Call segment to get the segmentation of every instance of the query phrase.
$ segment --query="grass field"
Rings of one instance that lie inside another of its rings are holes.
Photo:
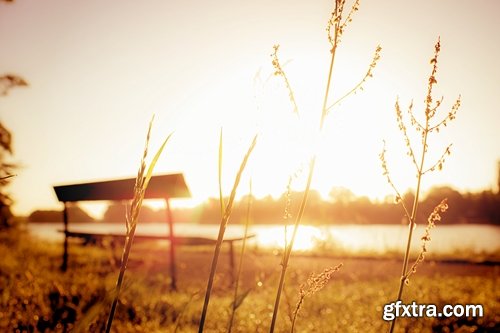
[[[71,244],[69,267],[66,273],[59,272],[62,247],[30,238],[27,234],[9,231],[0,233],[0,284],[1,288],[0,309],[0,332],[62,332],[66,330],[75,332],[102,331],[106,321],[119,267],[119,249],[104,248]],[[292,255],[276,329],[280,332],[289,332],[293,310],[298,299],[299,286],[306,281],[309,275],[343,262],[344,266],[332,278],[324,289],[305,299],[296,323],[296,332],[379,332],[388,330],[388,323],[382,320],[383,306],[395,298],[394,287],[400,274],[400,259],[357,259]],[[212,253],[212,248],[180,248],[178,255],[179,290],[173,293],[169,288],[167,252],[153,244],[143,243],[135,246],[131,256],[122,294],[113,325],[113,332],[193,332],[197,330]],[[417,299],[419,304],[483,304],[485,313],[483,318],[404,318],[398,320],[397,332],[492,332],[500,330],[500,296],[498,292],[499,266],[427,261],[421,266],[417,275],[413,276],[403,296],[405,304]],[[233,332],[268,332],[270,323],[276,286],[279,278],[281,255],[248,252],[245,258],[240,291],[248,293],[236,314]],[[226,251],[223,251],[214,285],[213,298],[208,311],[205,332],[227,332],[232,298],[231,278]]]

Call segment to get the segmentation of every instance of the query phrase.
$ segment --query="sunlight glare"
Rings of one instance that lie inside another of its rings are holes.
[[[298,229],[293,248],[294,251],[310,251],[326,240],[325,235],[318,228],[311,226],[304,226],[300,225]],[[285,242],[285,226],[275,226],[277,227],[266,228],[257,232],[257,245],[267,248],[284,248]],[[289,243],[293,230],[293,226],[290,225],[286,227],[286,234],[287,242]]]

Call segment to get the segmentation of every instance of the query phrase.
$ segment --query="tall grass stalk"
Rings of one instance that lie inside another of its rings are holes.
[[[224,214],[225,206],[223,195],[222,186],[222,169],[223,149],[223,131],[221,127],[220,132],[219,144],[218,163],[218,176],[219,196],[220,208],[221,212],[221,216],[225,215]]]
[[[360,82],[352,89],[328,107],[329,98],[331,91],[333,69],[335,62],[336,52],[342,36],[347,26],[352,20],[352,16],[359,8],[359,0],[356,0],[345,18],[343,16],[344,12],[345,0],[335,0],[335,6],[327,25],[328,39],[331,45],[331,55],[327,78],[327,80],[319,125],[319,133],[323,130],[324,124],[329,111],[343,99],[361,89],[368,78],[372,77],[372,71],[380,58],[381,47],[377,46],[373,59],[366,74]],[[281,263],[282,267],[275,300],[270,328],[270,333],[274,332],[278,314],[281,296],[283,291],[287,269],[298,229],[302,219],[306,205],[314,172],[316,160],[316,155],[313,154],[310,161],[306,186],[302,197],[297,216],[296,216],[290,241],[285,247],[283,258]],[[286,87],[289,91],[290,98],[295,110],[297,109],[293,92],[290,83],[280,65],[277,54],[278,46],[274,46],[273,65],[275,69],[275,75],[282,76],[285,80]]]
[[[231,213],[236,193],[240,180],[249,158],[256,144],[258,135],[255,135],[242,161],[234,182],[229,199],[224,210],[224,213],[221,218],[218,236],[212,261],[210,273],[207,285],[203,307],[199,327],[199,333],[203,332],[209,303],[214,280],[220,252],[225,232]],[[219,143],[222,144],[222,138]],[[222,162],[219,158],[219,164]],[[220,148],[219,151],[223,151]]]
[[[438,58],[441,46],[439,38],[434,48],[434,55],[430,62],[432,65],[432,70],[428,80],[427,93],[425,101],[425,108],[424,113],[425,123],[421,124],[413,112],[413,101],[409,106],[408,111],[411,125],[421,136],[421,151],[418,159],[410,139],[400,106],[397,100],[395,105],[397,122],[404,139],[407,150],[407,154],[410,158],[415,168],[417,177],[415,194],[411,210],[407,207],[404,199],[391,179],[385,156],[386,151],[385,146],[380,156],[384,175],[388,182],[395,192],[397,201],[400,202],[409,221],[409,229],[403,261],[402,270],[397,296],[397,301],[400,301],[402,297],[404,286],[409,283],[409,276],[415,271],[416,265],[424,258],[418,257],[415,264],[409,270],[410,251],[414,228],[415,230],[423,176],[429,172],[442,169],[445,159],[450,153],[451,144],[446,148],[440,158],[429,168],[425,168],[426,157],[428,150],[428,142],[429,134],[438,132],[451,121],[455,119],[456,114],[461,102],[460,95],[457,99],[449,112],[441,121],[434,125],[431,122],[436,114],[437,110],[441,105],[443,98],[434,101],[432,94],[433,88],[437,81],[436,79]],[[444,201],[434,209],[443,212],[447,209],[447,203]],[[396,317],[391,323],[389,332],[392,333],[395,327]],[[426,229],[426,235],[422,238],[430,238]],[[424,241],[423,248],[426,253],[425,243]],[[431,223],[432,213],[428,223]]]
[[[237,272],[235,279],[234,292],[233,296],[233,300],[231,308],[231,314],[228,326],[228,333],[231,333],[235,315],[237,309],[242,303],[244,299],[248,293],[244,293],[238,296],[239,283],[241,276],[242,269],[243,265],[244,257],[250,222],[250,215],[252,203],[252,181],[250,178],[249,187],[249,194],[247,202],[244,235],[240,255]]]
[[[143,199],[155,166],[166,144],[169,140],[172,134],[167,137],[156,153],[146,171],[146,161],[153,119],[150,122],[147,134],[145,147],[136,179],[134,190],[134,196],[130,207],[130,211],[126,217],[126,234],[125,243],[122,255],[121,266],[114,293],[114,297],[108,318],[106,328],[106,333],[110,332],[123,283],[125,273],[138,221],[138,217],[142,206]]]

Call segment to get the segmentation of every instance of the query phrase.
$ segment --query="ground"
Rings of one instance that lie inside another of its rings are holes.
[[[60,272],[62,245],[44,242],[18,231],[1,231],[0,236],[0,284],[1,288],[0,309],[0,331],[11,332],[101,332],[106,321],[118,273],[120,248],[83,246],[71,242],[68,270],[64,273]],[[299,286],[306,281],[311,273],[320,273],[326,268],[343,263],[341,270],[334,274],[325,288],[305,298],[297,319],[296,332],[384,332],[390,327],[382,318],[383,306],[395,298],[401,267],[401,258],[339,258],[332,255],[297,254],[292,256],[276,332],[290,332],[292,314],[298,300]],[[113,332],[197,332],[198,325],[212,254],[210,247],[180,248],[177,253],[178,291],[171,291],[166,248],[152,243],[134,244],[113,328]],[[405,304],[414,301],[423,304],[483,304],[485,313],[483,318],[454,318],[442,319],[420,318],[402,318],[397,321],[397,332],[500,332],[500,296],[498,289],[499,265],[494,263],[478,264],[463,262],[427,260],[421,265],[406,287],[403,297]],[[251,249],[245,254],[240,291],[247,294],[237,311],[231,332],[268,332],[280,270],[280,254]],[[230,268],[227,253],[223,251],[208,314],[205,332],[227,332],[233,293]]]

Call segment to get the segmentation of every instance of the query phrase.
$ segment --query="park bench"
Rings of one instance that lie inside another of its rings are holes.
[[[135,178],[122,179],[54,186],[54,190],[59,201],[64,204],[63,217],[64,229],[60,231],[64,233],[63,255],[61,269],[66,272],[68,265],[68,238],[78,238],[87,243],[95,243],[107,238],[124,241],[126,236],[124,234],[102,233],[78,232],[69,230],[68,209],[68,203],[83,201],[129,201],[133,199],[133,193]],[[174,235],[174,223],[171,209],[170,200],[174,198],[190,198],[190,193],[182,174],[153,175],[144,196],[144,199],[164,199],[166,204],[166,221],[169,231],[168,235],[135,235],[134,240],[167,240],[169,244],[169,261],[171,280],[171,288],[176,291],[177,285],[175,256],[176,246],[203,245],[216,245],[216,239],[195,236],[190,237]],[[229,258],[231,271],[234,271],[234,247],[233,243],[243,240],[243,238],[232,238],[223,240],[229,245]],[[251,235],[246,238],[254,237]]]

